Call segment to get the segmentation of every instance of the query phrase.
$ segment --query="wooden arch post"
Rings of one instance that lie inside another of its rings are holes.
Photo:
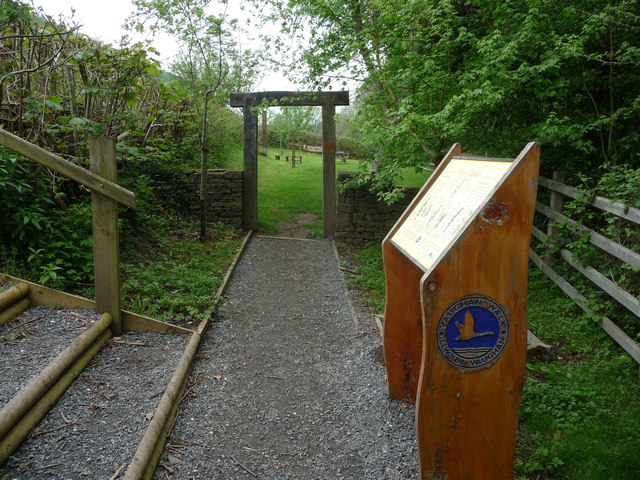
[[[246,98],[243,107],[244,130],[243,136],[243,227],[245,231],[258,229],[258,168],[257,164],[258,160],[258,118],[256,113],[252,111],[254,105]]]
[[[335,127],[335,106],[344,106],[349,105],[349,91],[337,91],[335,92],[262,92],[239,94],[230,94],[230,107],[243,107],[244,127],[244,171],[243,194],[243,226],[245,230],[255,230],[258,226],[258,122],[257,115],[252,109],[266,101],[270,106],[322,106],[323,139],[323,236],[332,236],[335,232],[336,186],[335,165],[336,140]]]
[[[382,243],[388,292],[385,315],[384,346],[391,397],[416,399],[416,428],[422,480],[491,480],[512,478],[517,420],[526,359],[527,333],[527,289],[528,253],[537,187],[539,144],[529,143],[515,160],[461,156],[460,145],[454,145],[432,176]]]

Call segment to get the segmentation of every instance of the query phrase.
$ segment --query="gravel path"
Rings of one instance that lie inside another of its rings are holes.
[[[0,408],[9,401],[32,377],[36,375],[80,334],[94,322],[99,319],[99,315],[90,310],[55,310],[43,307],[31,307],[19,315],[13,320],[0,327],[0,364],[2,368],[3,376],[0,385]]]
[[[119,468],[131,461],[162,393],[179,361],[189,336],[185,335],[170,335],[153,332],[139,332],[125,335],[120,339],[111,339],[69,388],[49,413],[0,470],[0,477],[7,480],[72,479],[109,479]],[[4,405],[32,376],[38,373],[92,321],[97,320],[98,314],[84,310],[58,310],[39,307],[28,309],[11,322],[0,328],[0,367],[4,375],[0,390],[0,406]]]
[[[205,336],[195,363],[188,393],[154,478],[189,479],[413,479],[418,477],[413,405],[388,401],[384,368],[373,359],[380,348],[380,338],[373,322],[368,316],[354,310],[347,298],[333,243],[321,240],[300,240],[254,237],[239,264],[229,288],[223,318]]]

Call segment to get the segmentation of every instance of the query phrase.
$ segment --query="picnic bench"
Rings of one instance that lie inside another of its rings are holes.
[[[336,152],[336,157],[340,158],[344,164],[346,162],[350,155],[349,152],[339,151]]]

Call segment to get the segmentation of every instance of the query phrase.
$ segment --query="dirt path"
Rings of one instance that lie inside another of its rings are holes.
[[[274,236],[293,238],[307,238],[311,229],[309,225],[319,219],[318,216],[312,213],[302,213],[295,215],[295,216],[292,222],[281,222],[279,225],[280,233]]]
[[[223,319],[206,334],[195,364],[188,393],[154,478],[189,479],[417,479],[417,461],[412,405],[388,401],[383,367],[374,361],[372,353],[380,346],[380,338],[371,319],[355,312],[348,301],[333,243],[322,240],[301,240],[255,237],[249,244],[230,285]]]

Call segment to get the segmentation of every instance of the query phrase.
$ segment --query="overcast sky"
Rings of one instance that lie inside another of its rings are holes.
[[[81,32],[93,38],[101,40],[106,43],[116,43],[120,39],[124,32],[122,25],[133,9],[130,0],[34,0],[34,4],[43,8],[46,13],[56,18],[62,13],[65,17],[70,17],[73,9],[75,10],[74,18],[76,22],[82,24]],[[177,53],[176,42],[166,36],[156,36],[153,42],[154,47],[160,52],[159,60],[168,66],[171,60]],[[271,73],[265,77],[256,90],[294,90],[299,88],[277,73]],[[246,14],[238,8],[238,1],[229,0],[227,15],[241,19]],[[135,40],[143,40],[145,37],[136,37]]]

